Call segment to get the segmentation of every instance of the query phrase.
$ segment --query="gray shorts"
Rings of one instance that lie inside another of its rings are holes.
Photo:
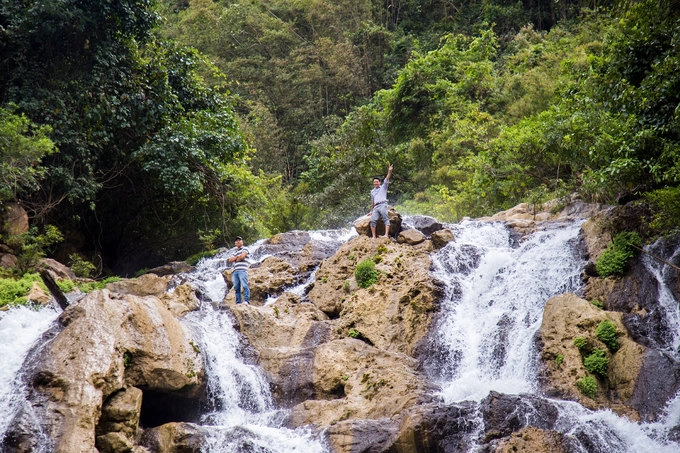
[[[385,202],[374,206],[370,222],[370,227],[375,227],[378,219],[382,218],[384,223],[385,227],[389,227],[390,224],[388,216],[388,204]]]

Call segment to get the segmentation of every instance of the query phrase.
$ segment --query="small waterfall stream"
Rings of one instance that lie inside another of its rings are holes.
[[[445,283],[446,293],[438,323],[432,336],[436,353],[427,367],[433,380],[439,384],[441,400],[449,404],[482,400],[492,391],[513,395],[525,394],[543,398],[556,407],[559,414],[555,429],[564,435],[570,452],[664,453],[678,452],[678,444],[668,440],[670,429],[680,424],[680,395],[668,402],[665,412],[656,423],[634,423],[609,411],[590,411],[573,402],[544,398],[537,385],[538,352],[534,340],[541,323],[544,303],[553,295],[569,292],[579,293],[584,262],[576,248],[581,221],[552,226],[520,240],[502,223],[466,221],[449,226],[457,239],[433,255],[434,275]],[[322,453],[330,449],[317,434],[305,429],[289,429],[282,426],[287,412],[276,407],[263,374],[248,354],[248,346],[233,326],[234,322],[230,311],[217,309],[216,305],[223,300],[226,288],[221,272],[226,266],[227,251],[198,264],[196,272],[182,276],[194,286],[202,301],[201,309],[184,317],[181,323],[194,334],[206,359],[210,411],[201,418],[201,427],[210,433],[204,451],[208,453],[230,453],[234,452],[281,453],[291,452]],[[15,308],[0,314],[0,426],[0,439],[25,393],[17,379],[22,363],[29,349],[54,322],[58,314],[53,308]],[[670,335],[665,352],[675,357],[680,356],[680,312],[668,284],[667,270],[655,260],[646,259],[646,266],[659,282],[659,296]],[[346,230],[308,233],[316,240],[325,241],[337,248],[355,234]],[[254,262],[262,260],[274,252],[259,242],[248,247]],[[289,290],[301,294],[314,279],[313,271]],[[482,450],[481,423],[478,419],[480,434],[471,438],[468,452]]]

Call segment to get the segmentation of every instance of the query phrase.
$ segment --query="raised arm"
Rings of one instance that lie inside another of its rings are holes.
[[[390,180],[393,168],[392,164],[389,164],[387,175],[385,179]]]

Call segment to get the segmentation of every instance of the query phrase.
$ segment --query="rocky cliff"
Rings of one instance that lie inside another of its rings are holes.
[[[482,436],[485,451],[576,451],[573,441],[557,431],[557,410],[552,400],[538,396],[491,393],[479,406],[466,403],[446,405],[436,397],[436,386],[423,370],[425,347],[443,295],[443,286],[431,273],[431,253],[455,238],[435,220],[423,218],[415,229],[405,224],[392,240],[357,235],[335,250],[301,232],[285,233],[265,241],[262,254],[267,256],[249,271],[253,305],[235,305],[231,294],[222,302],[268,379],[278,405],[290,409],[286,424],[291,427],[308,425],[325,434],[331,451],[341,453],[378,452],[465,451],[471,436]],[[199,306],[195,293],[185,284],[168,291],[169,278],[150,274],[135,280],[126,280],[85,296],[66,310],[38,348],[31,352],[23,379],[31,389],[27,406],[17,417],[2,445],[7,452],[30,452],[34,446],[35,423],[51,438],[54,452],[151,452],[199,451],[205,429],[196,423],[206,391],[203,354],[177,319]],[[548,397],[577,401],[591,409],[609,408],[633,420],[655,420],[667,400],[680,389],[680,366],[664,349],[668,346],[657,313],[654,290],[639,259],[625,277],[602,279],[584,272],[584,294],[563,294],[546,302],[542,325],[536,341],[541,352],[541,386]],[[612,209],[575,202],[564,208],[548,205],[539,210],[525,204],[485,220],[505,222],[513,228],[518,239],[551,223],[578,218],[591,218],[582,226],[582,254],[593,261],[612,236],[606,224]],[[620,348],[606,353],[610,364],[591,397],[579,390],[577,380],[587,375],[582,352],[573,341],[582,336],[591,349],[607,350],[595,332],[604,319],[613,323]],[[367,288],[359,285],[354,274],[357,265],[368,258],[376,264],[377,280]],[[302,295],[285,290],[311,277],[313,282]],[[667,255],[678,243],[670,240],[665,244]],[[597,298],[603,308],[590,303]]]

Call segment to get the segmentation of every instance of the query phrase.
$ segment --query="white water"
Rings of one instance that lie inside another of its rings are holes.
[[[328,448],[315,432],[305,428],[291,429],[281,427],[288,411],[275,408],[268,383],[258,366],[249,364],[243,352],[246,346],[240,335],[233,327],[234,322],[229,312],[217,309],[224,298],[227,288],[221,273],[227,266],[226,259],[231,252],[225,251],[216,256],[200,261],[195,272],[187,276],[192,285],[203,295],[202,309],[183,318],[183,323],[197,335],[200,348],[206,359],[209,398],[215,409],[203,417],[204,426],[211,426],[211,432],[203,452],[208,453],[239,453],[243,451],[258,453],[290,453],[294,452],[317,453],[327,452]],[[347,230],[309,232],[311,239],[326,242],[338,247],[356,234]],[[263,260],[271,255],[262,247],[264,240],[247,247],[251,262]],[[314,272],[304,283],[285,289],[302,295],[305,287],[314,281]]]
[[[24,401],[24,388],[19,379],[19,371],[30,348],[35,342],[49,327],[54,321],[58,314],[54,309],[48,307],[38,310],[27,307],[21,306],[0,313],[0,442],[19,405]]]
[[[574,255],[571,244],[577,239],[580,225],[575,223],[567,227],[538,232],[513,248],[510,233],[503,223],[465,222],[457,226],[451,226],[457,239],[434,256],[435,276],[446,283],[450,291],[442,306],[443,315],[438,327],[439,341],[452,360],[443,367],[448,378],[443,384],[442,395],[445,401],[482,400],[491,390],[514,394],[534,391],[534,362],[536,355],[534,348],[534,336],[541,324],[544,303],[553,295],[577,291],[582,263]]]

